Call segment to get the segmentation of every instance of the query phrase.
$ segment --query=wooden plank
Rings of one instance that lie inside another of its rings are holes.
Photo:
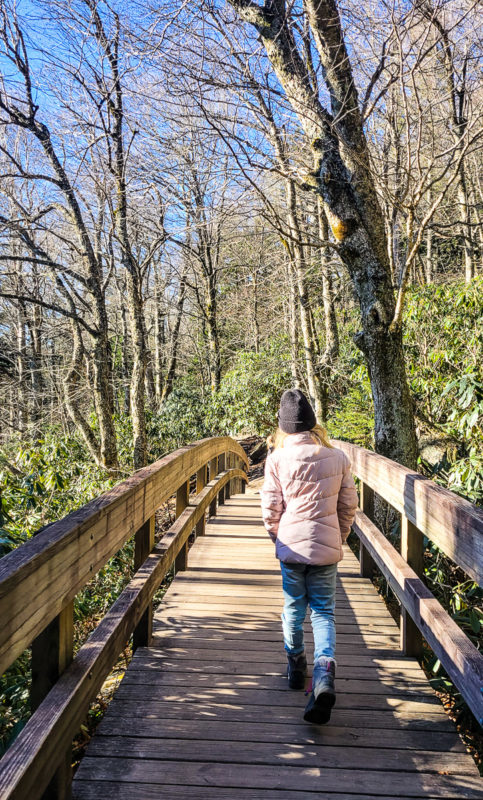
[[[227,649],[217,647],[215,643],[210,649],[202,648],[186,648],[181,641],[177,647],[162,648],[163,657],[168,661],[176,659],[200,661],[204,660],[210,662],[216,659],[220,662],[235,662],[240,665],[244,663],[271,663],[280,667],[286,667],[286,659],[281,642],[280,647],[272,650],[255,648],[255,652],[243,647],[243,652],[237,652],[242,644],[240,640],[238,647]],[[355,657],[359,653],[365,653],[369,652],[383,656],[388,652],[387,644],[378,647],[362,642],[355,642],[350,640],[340,642],[337,646],[337,657],[350,653]]]
[[[212,647],[214,642],[220,642],[223,646],[238,647],[243,634],[243,640],[249,647],[265,649],[274,644],[282,647],[282,634],[281,625],[274,624],[271,629],[249,631],[249,629],[236,631],[235,627],[222,628],[214,626],[202,628],[189,622],[185,625],[169,626],[155,629],[153,636],[153,642],[156,647],[163,647],[167,638],[174,635],[179,640],[180,636],[192,639],[200,647]],[[342,643],[352,641],[356,644],[366,643],[369,648],[378,642],[389,643],[388,649],[396,650],[398,646],[398,633],[388,626],[364,628],[362,631],[357,625],[346,625],[340,624],[337,628],[337,642]],[[309,623],[304,624],[304,635],[306,647],[310,648],[312,631]]]
[[[406,517],[481,586],[483,581],[483,511],[462,498],[443,488],[416,472],[408,469],[384,457],[347,442],[334,440],[333,444],[347,454],[351,461],[353,472],[363,481]]]
[[[291,758],[303,762],[304,767],[312,766],[348,770],[364,770],[367,766],[368,748],[353,746],[349,748],[322,743],[317,745],[286,743],[283,748],[277,743],[244,742],[243,746],[230,740],[212,740],[163,739],[161,748],[158,738],[144,738],[131,736],[127,735],[95,737],[89,751],[89,757],[124,757],[155,760],[196,761],[223,763],[279,765],[285,767]],[[469,762],[465,753],[434,752],[423,750],[416,752],[394,749],[382,750],[371,748],[371,770],[440,773],[451,775],[466,774],[479,776],[476,765]]]
[[[329,768],[293,766],[252,765],[248,773],[245,765],[233,763],[225,764],[206,762],[166,761],[145,759],[139,760],[126,758],[114,759],[86,756],[79,768],[79,779],[88,774],[91,779],[98,780],[109,779],[123,783],[142,782],[154,784],[195,786],[244,787],[248,786],[262,790],[278,789],[314,791],[315,785],[323,786],[326,793],[349,792],[356,786],[362,791],[366,788],[370,793],[398,797],[420,797],[426,793],[434,797],[445,798],[458,797],[463,788],[466,800],[481,800],[481,781],[479,776],[469,775],[462,776],[438,775],[431,773],[409,773],[393,771],[361,770],[345,770]]]
[[[174,687],[182,687],[218,689],[227,689],[235,695],[238,690],[255,689],[262,693],[267,690],[284,692],[299,702],[297,693],[292,693],[288,688],[285,674],[276,676],[262,675],[257,677],[234,674],[226,675],[209,675],[197,673],[186,673],[181,669],[178,673],[160,671],[157,681],[158,687],[167,687],[168,693]],[[387,695],[393,696],[408,693],[415,697],[423,695],[432,699],[436,705],[439,701],[422,671],[420,677],[411,674],[400,676],[396,675],[367,678],[341,677],[337,674],[337,689],[339,693],[361,693]],[[136,665],[126,671],[117,693],[131,686],[151,686],[153,682],[151,673]]]
[[[448,732],[426,730],[422,731],[400,728],[361,728],[355,725],[341,726],[332,723],[324,727],[302,724],[300,717],[285,725],[265,722],[260,724],[226,721],[208,718],[195,720],[178,718],[160,720],[151,718],[138,718],[134,727],[128,719],[108,712],[101,723],[96,736],[110,736],[123,735],[128,731],[130,736],[158,738],[161,750],[163,738],[204,739],[238,742],[290,742],[294,744],[315,744],[348,747],[357,746],[366,747],[369,753],[372,748],[385,749],[399,749],[454,752],[466,753],[466,749],[454,730]]]
[[[248,628],[244,631],[235,625],[221,621],[219,626],[208,624],[200,630],[198,621],[191,619],[185,615],[176,621],[167,620],[158,617],[156,622],[155,633],[158,642],[162,642],[162,636],[171,633],[175,635],[185,634],[204,639],[209,638],[232,639],[239,638],[243,631],[244,641],[252,641],[256,640],[269,642],[280,641],[281,631],[280,621],[267,623],[263,628]],[[379,624],[370,620],[361,625],[354,621],[341,620],[337,626],[337,635],[342,637],[348,634],[353,634],[364,638],[374,636],[398,636],[397,626],[392,624],[393,620],[389,619],[385,623]],[[306,619],[303,627],[305,631],[311,631],[312,627]]]
[[[159,670],[168,671],[201,672],[208,674],[234,674],[258,677],[262,674],[273,675],[280,675],[282,671],[280,665],[272,665],[268,662],[254,662],[250,670],[246,665],[235,666],[229,662],[221,662],[214,657],[211,661],[203,660],[202,664],[193,660],[185,659],[181,665],[180,658],[172,659],[166,657],[150,655],[143,659],[143,668],[154,672]],[[410,663],[399,666],[385,666],[378,654],[373,651],[367,651],[360,654],[348,653],[340,653],[337,657],[337,675],[349,678],[356,670],[359,677],[375,679],[380,675],[404,675],[413,672],[419,675],[421,671],[416,661],[413,670]]]
[[[117,690],[118,699],[137,703],[148,711],[153,702],[182,701],[189,697],[190,702],[236,704],[260,706],[262,711],[267,704],[276,704],[280,708],[289,708],[301,710],[306,701],[297,693],[288,692],[283,689],[265,689],[262,693],[258,687],[251,689],[214,688],[190,686],[187,680],[184,686],[168,689],[165,684],[155,686],[149,691],[150,701],[146,704],[146,684],[126,684]],[[339,680],[337,683],[337,708],[355,708],[372,709],[381,711],[394,709],[411,713],[424,713],[431,706],[438,706],[439,702],[435,695],[418,694],[417,688],[412,694],[407,686],[403,692],[394,691],[392,687],[384,685],[385,693],[365,690],[367,684],[372,690],[375,681],[360,682],[357,689],[353,686],[353,692],[348,692]]]
[[[267,723],[290,724],[294,721],[294,710],[290,707],[269,705],[245,706],[235,703],[190,701],[186,699],[170,701],[152,701],[141,706],[139,702],[119,698],[116,702],[116,713],[125,718],[130,717],[134,722],[138,717],[158,719],[169,718],[199,719],[208,718],[229,721],[250,722],[257,725],[262,720]],[[331,719],[335,725],[354,726],[355,722],[364,727],[393,729],[404,727],[425,730],[451,731],[455,729],[441,706],[416,701],[412,703],[397,698],[389,699],[386,709],[374,709],[369,706],[365,696],[352,694],[350,700],[343,700],[334,707]],[[302,713],[306,702],[303,693],[299,693],[300,703],[300,721],[303,725]]]
[[[181,586],[170,591],[169,596],[174,600],[182,602],[188,600],[199,602],[210,599],[226,596],[226,586],[221,586],[217,584],[208,584],[203,586],[193,583],[187,586]],[[335,591],[336,605],[340,608],[374,607],[387,609],[381,596],[374,590],[374,594],[358,594],[350,598],[345,591]],[[238,597],[251,604],[258,604],[262,602],[259,589],[248,587],[240,587],[237,593]],[[265,587],[262,596],[271,602],[280,600],[282,592],[281,585],[269,587]]]
[[[287,793],[283,790],[263,790],[240,787],[233,788],[229,787],[197,786],[194,792],[192,788],[180,784],[166,786],[132,782],[121,784],[107,780],[97,781],[87,781],[79,780],[75,787],[74,800],[98,800],[106,797],[118,800],[184,800],[188,797],[196,796],[196,800],[288,800]],[[315,796],[322,800],[328,800],[333,797],[337,800],[395,800],[393,795],[386,796],[369,794],[335,793],[324,795],[319,791]],[[290,791],[289,796],[291,800],[314,800],[314,792]]]
[[[172,635],[158,636],[155,644],[166,652],[167,649],[179,647],[211,650],[213,648],[217,650],[222,649],[231,650],[236,649],[242,639],[234,635],[227,637],[213,635],[212,637],[203,637],[204,630],[200,630],[198,636],[192,633],[188,639],[188,632],[185,632],[181,640],[179,630]],[[344,634],[337,631],[337,643],[357,646],[362,644],[371,647],[378,643],[388,649],[397,649],[398,639],[397,634],[387,635],[379,635],[371,633],[369,637],[361,634]],[[248,631],[244,631],[243,642],[247,642],[247,647],[272,654],[279,651],[282,646],[282,639],[281,630],[274,631],[271,639],[259,639],[252,637]],[[306,648],[312,649],[310,640],[306,642]]]
[[[233,450],[247,463],[246,457],[241,447],[229,437],[217,437],[187,446],[139,471],[133,476],[71,514],[41,531],[33,538],[0,560],[0,618],[3,624],[0,629],[0,675],[19,656],[32,641],[123,544],[131,537],[182,482],[218,453]],[[238,477],[244,478],[244,473],[240,470]],[[29,597],[29,603],[25,603],[25,597]]]
[[[358,536],[362,539],[401,603],[405,607],[448,673],[451,679],[460,691],[477,719],[483,721],[483,656],[447,613],[412,569],[407,564],[377,528],[363,513],[358,511],[354,525]]]
[[[231,616],[235,619],[238,613],[240,619],[243,614],[249,613],[267,619],[278,619],[283,606],[283,602],[251,603],[247,602],[245,612],[240,611],[240,603],[230,596],[225,602],[207,601],[184,602],[168,601],[164,604],[164,613],[172,615],[176,613],[182,616],[183,612],[192,613],[198,610],[200,614],[205,613],[219,612],[222,616]],[[381,619],[387,623],[387,615],[383,608],[375,608],[369,605],[357,608],[344,607],[340,605],[335,608],[336,618],[357,619],[363,621],[368,618]]]

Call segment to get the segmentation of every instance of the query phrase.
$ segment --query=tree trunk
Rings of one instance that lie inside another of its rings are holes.
[[[157,268],[155,266],[154,285],[154,300],[155,304],[154,325],[155,344],[154,365],[155,393],[158,404],[161,402],[163,387],[163,378],[165,367],[165,348],[166,344],[165,335],[165,315],[163,312],[163,307],[161,301],[161,290]]]
[[[123,384],[124,412],[126,415],[130,415],[130,377],[129,354],[128,343],[129,345],[129,339],[127,319],[127,314],[125,306],[121,301],[122,336],[122,372]]]
[[[32,406],[32,420],[36,423],[40,422],[41,418],[44,399],[44,390],[42,348],[42,311],[39,305],[32,305],[32,315],[29,321],[29,325],[31,340],[31,348],[30,367],[33,399]]]
[[[17,367],[18,389],[18,428],[22,435],[26,434],[29,424],[28,401],[27,369],[26,358],[26,316],[25,307],[20,303],[18,303],[17,310]]]
[[[186,293],[187,267],[185,266],[181,275],[180,280],[178,299],[177,303],[175,320],[171,338],[171,351],[166,373],[166,377],[159,402],[163,403],[172,391],[176,370],[178,356],[179,338],[180,328],[183,314],[183,310]]]
[[[153,363],[153,355],[149,345],[149,340],[148,331],[146,327],[146,318],[143,313],[143,318],[144,336],[146,352],[146,364],[145,387],[145,392],[151,409],[154,410],[156,397],[155,390],[155,383]]]
[[[337,320],[335,310],[332,276],[330,265],[330,253],[329,248],[323,247],[320,251],[320,258],[322,278],[323,303],[324,313],[325,337],[325,344],[324,361],[327,363],[335,361],[339,354],[339,342]],[[323,206],[322,200],[318,196],[318,210],[319,236],[322,241],[327,241],[329,237],[329,228],[327,218]]]
[[[371,166],[350,62],[343,38],[336,0],[306,0],[305,8],[321,62],[331,104],[331,114],[322,105],[307,66],[298,49],[291,25],[290,15],[283,0],[276,0],[264,7],[241,0],[230,0],[240,16],[256,28],[277,76],[305,132],[313,154],[314,169],[306,178],[306,188],[320,194],[332,232],[339,245],[339,253],[350,274],[359,300],[363,331],[355,338],[365,355],[371,380],[375,419],[375,445],[378,452],[410,467],[416,467],[417,449],[412,402],[406,377],[400,325],[393,325],[395,306],[383,219],[371,173]]]
[[[431,285],[433,278],[432,262],[433,258],[433,231],[431,227],[428,227],[426,231],[426,244],[425,267],[425,280],[427,285]]]
[[[303,342],[305,365],[310,401],[314,408],[317,419],[322,421],[323,415],[323,394],[317,374],[316,351],[313,336],[313,332],[310,317],[310,311],[305,278],[305,272],[304,251],[301,242],[301,233],[297,214],[295,185],[289,177],[286,182],[288,220],[292,238],[290,245],[290,250],[292,257],[292,263],[298,291],[298,304]]]
[[[286,269],[286,282],[289,288],[288,297],[288,330],[290,342],[290,351],[291,357],[290,362],[291,368],[292,382],[293,388],[300,388],[300,380],[298,366],[298,339],[297,316],[297,296],[295,282],[295,277],[291,265],[290,257],[286,251],[284,262]]]
[[[72,323],[73,346],[72,358],[70,368],[64,379],[64,396],[67,409],[69,415],[81,434],[84,440],[88,450],[96,463],[100,466],[105,466],[104,458],[107,453],[102,454],[99,444],[90,426],[84,416],[80,408],[80,399],[81,393],[79,389],[80,379],[84,357],[84,350],[81,335],[75,322]]]
[[[221,380],[221,361],[218,330],[217,313],[216,280],[214,274],[210,273],[205,281],[206,285],[205,298],[206,330],[208,343],[210,378],[212,392],[218,391]]]
[[[132,366],[130,388],[130,403],[133,433],[133,463],[135,471],[146,465],[147,455],[147,444],[144,394],[145,388],[146,361],[145,328],[143,317],[143,300],[141,295],[139,275],[133,263],[126,267],[126,278],[132,349]]]
[[[469,283],[475,276],[475,271],[470,208],[463,164],[463,161],[461,164],[457,190],[460,225],[460,231],[463,242],[464,264],[465,283]]]
[[[252,274],[253,303],[253,321],[254,343],[254,350],[258,355],[260,348],[260,327],[258,317],[258,306],[259,302],[258,295],[258,272],[256,268]],[[260,256],[259,267],[261,264],[261,258]]]
[[[112,355],[109,334],[107,313],[103,295],[101,295],[100,288],[96,287],[97,322],[98,334],[94,342],[94,356],[93,361],[94,375],[93,388],[97,401],[101,464],[108,469],[116,469],[118,465],[116,435],[113,418],[114,404],[112,385]]]

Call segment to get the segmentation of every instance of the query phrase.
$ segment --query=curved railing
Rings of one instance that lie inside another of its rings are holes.
[[[244,491],[248,461],[241,446],[228,436],[203,440],[178,450],[136,473],[130,478],[63,519],[48,526],[23,545],[0,560],[0,675],[32,643],[32,679],[31,702],[33,715],[1,761],[0,799],[36,800],[49,785],[49,795],[60,799],[69,796],[70,772],[70,744],[87,713],[90,704],[132,634],[135,647],[148,645],[151,639],[152,597],[174,562],[176,570],[186,569],[189,537],[194,528],[198,536],[204,533],[205,512],[216,513],[216,502],[222,503],[233,489]],[[76,595],[134,534],[135,539],[134,576],[73,660],[73,602]],[[154,538],[155,511],[175,493],[176,497],[176,521],[155,546]],[[196,474],[196,495],[189,496],[190,479]]]
[[[380,569],[401,604],[401,649],[409,655],[420,656],[423,636],[466,701],[479,723],[483,725],[483,656],[435,598],[421,579],[423,574],[423,535],[429,539],[481,586],[483,582],[483,511],[457,495],[437,485],[429,479],[386,458],[345,441],[333,441],[333,445],[343,450],[350,458],[353,472],[360,480],[360,509],[357,513],[353,529],[360,540],[361,576],[371,577],[375,564]],[[397,551],[374,524],[374,492],[401,513],[401,553]]]

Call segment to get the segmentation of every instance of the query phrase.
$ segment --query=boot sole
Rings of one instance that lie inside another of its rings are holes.
[[[288,681],[289,688],[296,691],[301,690],[305,688],[306,677],[303,673],[299,673],[300,677],[292,676],[292,679]]]
[[[336,697],[334,693],[323,692],[316,698],[312,707],[304,712],[304,720],[314,724],[325,724],[330,721],[331,711],[335,703]]]

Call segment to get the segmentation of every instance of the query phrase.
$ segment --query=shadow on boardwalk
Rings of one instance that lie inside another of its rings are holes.
[[[337,592],[337,702],[330,725],[320,728],[303,722],[304,692],[289,692],[284,675],[285,657],[281,643],[280,619],[281,603],[280,575],[273,548],[261,525],[257,496],[248,494],[230,499],[190,551],[190,568],[176,577],[157,613],[153,647],[138,650],[73,782],[75,800],[112,797],[121,800],[150,800],[154,798],[226,798],[280,800],[336,797],[345,800],[421,797],[480,798],[482,786],[478,773],[415,660],[399,655],[397,626],[369,581],[359,578],[356,558],[348,549],[339,573]],[[310,627],[307,623],[307,652],[311,655]]]

